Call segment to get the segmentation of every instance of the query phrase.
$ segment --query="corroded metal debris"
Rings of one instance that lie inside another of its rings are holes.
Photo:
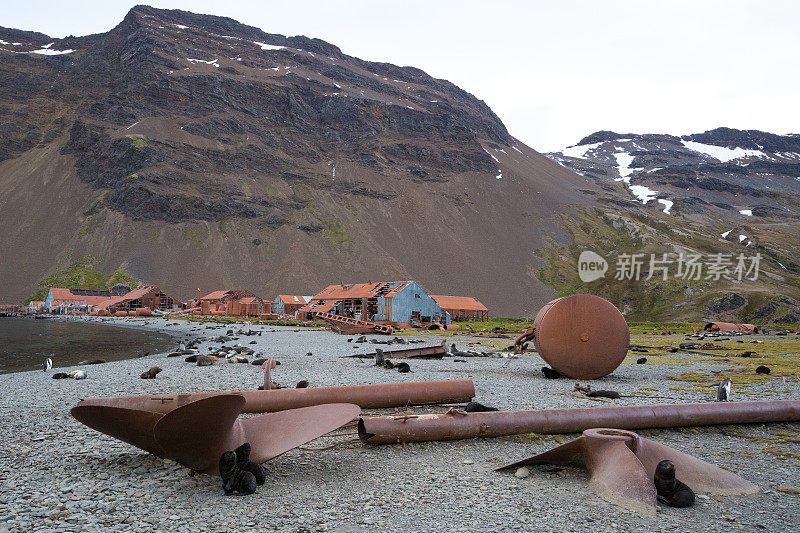
[[[607,501],[637,512],[656,515],[656,490],[653,480],[657,464],[663,460],[670,460],[675,465],[676,477],[696,491],[722,495],[753,494],[759,491],[758,487],[737,475],[664,445],[642,437],[633,432],[614,429],[601,428],[585,430],[582,436],[544,453],[497,469],[502,470],[537,464],[567,465],[574,462],[582,463],[590,474],[589,485],[591,490]]]

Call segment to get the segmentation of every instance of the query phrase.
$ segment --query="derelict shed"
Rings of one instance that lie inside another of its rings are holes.
[[[114,297],[100,306],[112,313],[120,311],[135,311],[138,309],[148,308],[152,310],[171,311],[176,309],[174,299],[161,292],[156,286],[146,286],[140,287],[122,296]]]
[[[294,316],[296,312],[310,302],[312,298],[311,296],[291,295],[278,295],[274,300],[272,306],[272,312],[282,315]]]
[[[309,304],[300,309],[298,316],[305,315],[309,317],[318,312],[328,312],[361,320],[398,322],[403,323],[436,322],[446,324],[450,323],[450,317],[416,282],[410,281],[367,283],[329,286],[312,298]]]
[[[475,298],[471,297],[452,296],[442,295],[431,295],[431,298],[435,301],[446,311],[451,315],[452,320],[457,321],[486,321],[489,317],[488,308]]]

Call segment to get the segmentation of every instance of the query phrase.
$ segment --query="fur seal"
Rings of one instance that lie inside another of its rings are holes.
[[[163,370],[161,368],[157,366],[153,366],[148,370],[142,373],[140,376],[141,379],[155,379],[156,375]]]
[[[754,371],[758,374],[770,374],[772,370],[768,367],[764,365],[759,365]]]
[[[194,363],[196,363],[199,356],[198,354],[194,354],[196,355],[192,355],[185,358],[185,362]]]
[[[636,364],[644,364],[647,362],[647,358],[646,357],[642,357],[642,358],[637,359]]]
[[[92,359],[90,360],[85,360],[78,363],[78,366],[90,365],[99,364],[103,364],[107,361],[100,359]]]
[[[256,489],[257,481],[253,473],[241,469],[238,464],[236,453],[232,451],[226,451],[221,456],[219,462],[219,472],[222,479],[223,490],[227,496],[235,493],[250,494],[254,493]]]
[[[400,373],[407,373],[411,372],[409,363],[401,362],[396,365],[397,371]]]
[[[375,350],[376,354],[375,359],[375,366],[381,366],[383,365],[385,360],[383,350],[376,348]]]
[[[487,406],[477,402],[472,401],[467,404],[464,410],[466,412],[489,412],[498,411],[498,408]]]
[[[86,379],[87,375],[86,374],[83,370],[76,370],[69,373],[69,377],[70,377],[77,380]]]
[[[308,380],[302,380],[298,382],[297,381],[296,388],[308,388],[309,384]]]
[[[196,361],[196,365],[199,366],[209,366],[214,364],[215,360],[215,357],[213,360],[211,356],[201,355],[197,357]]]
[[[52,375],[52,379],[65,379],[70,377],[71,376],[67,373],[61,372],[57,372]]]
[[[266,470],[260,465],[249,460],[251,450],[251,446],[249,442],[245,442],[234,451],[236,458],[237,466],[244,471],[250,472],[254,477],[258,485],[264,485],[266,478]]]
[[[389,359],[385,359],[383,363],[383,367],[387,369],[393,369],[395,368],[395,364],[390,360]]]
[[[541,369],[543,376],[547,379],[556,379],[561,378],[564,376],[563,375],[549,367],[546,366]]]
[[[689,507],[693,505],[695,501],[695,495],[692,489],[675,477],[675,465],[669,460],[663,460],[657,464],[654,476],[654,484],[656,488],[658,500],[671,507]]]
[[[730,396],[732,387],[732,380],[729,378],[727,378],[719,384],[716,397],[716,401],[729,401]]]

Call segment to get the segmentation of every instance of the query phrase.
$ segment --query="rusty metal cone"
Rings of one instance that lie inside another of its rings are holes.
[[[361,408],[352,404],[328,404],[287,410],[239,420],[240,414],[245,405],[245,399],[239,394],[220,394],[183,404],[166,413],[148,410],[139,402],[133,401],[134,408],[121,407],[119,399],[109,399],[112,405],[103,405],[100,400],[92,400],[91,404],[80,404],[71,410],[72,415],[79,421],[96,430],[133,445],[160,457],[172,459],[198,472],[218,474],[218,461],[223,452],[234,449],[245,442],[251,442],[251,461],[261,463],[340,427],[359,415]]]
[[[656,513],[656,490],[653,482],[656,466],[661,460],[670,459],[676,466],[676,477],[695,491],[722,495],[751,494],[758,492],[758,487],[737,475],[695,458],[669,447],[641,437],[635,433],[616,429],[599,428],[584,431],[581,437],[541,454],[497,469],[502,470],[537,464],[567,465],[573,463],[583,464],[590,475],[589,486],[592,491],[605,500],[633,511],[651,515]]]

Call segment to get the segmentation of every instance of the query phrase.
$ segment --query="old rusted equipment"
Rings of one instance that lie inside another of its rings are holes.
[[[330,323],[337,332],[344,334],[366,334],[370,333],[379,334],[392,334],[394,330],[391,325],[368,321],[359,320],[352,318],[325,312],[316,312],[314,316]]]
[[[95,399],[83,400],[70,411],[77,420],[90,427],[163,458],[172,459],[195,471],[218,475],[218,462],[221,454],[246,442],[251,444],[251,461],[261,463],[340,427],[358,416],[360,408],[351,404],[328,404],[294,409],[247,418],[238,418],[247,402],[240,394],[219,394],[174,405],[165,413],[161,407],[167,403],[165,398],[154,397]]]
[[[625,358],[630,340],[629,330],[625,318],[615,306],[603,298],[588,294],[577,294],[553,300],[541,308],[534,320],[533,327],[526,330],[516,341],[515,346],[518,352],[524,343],[533,340],[539,354],[552,368],[565,376],[575,379],[597,379],[614,371]]]
[[[316,405],[332,403],[343,403],[354,404],[365,409],[372,409],[402,407],[413,405],[461,403],[470,401],[475,395],[474,383],[470,380],[435,381],[310,388],[176,394],[145,395],[86,399],[84,405],[97,404],[125,408],[133,403],[137,405],[147,404],[150,410],[163,413],[197,400],[216,396],[235,394],[244,398],[245,403],[241,410],[242,413],[265,413]]]
[[[413,348],[389,351],[383,351],[384,357],[391,359],[413,358],[428,359],[442,359],[446,354],[445,348],[441,345],[419,348]],[[377,354],[374,352],[371,353],[350,355],[345,357],[366,358],[375,358]]]
[[[740,332],[759,333],[759,327],[752,324],[744,324],[720,322],[710,322],[704,326],[704,331],[709,332],[729,332],[736,331]]]
[[[496,469],[502,470],[537,464],[567,465],[577,461],[583,463],[590,475],[589,486],[591,490],[607,501],[637,512],[654,515],[656,511],[656,489],[653,482],[656,467],[661,460],[671,460],[676,468],[677,477],[695,491],[721,495],[753,494],[759,491],[758,487],[737,475],[659,443],[642,437],[632,432],[615,429],[599,428],[586,430],[580,437],[539,455]]]
[[[800,400],[773,400],[745,402],[710,402],[706,403],[626,406],[466,413],[462,411],[452,410],[444,414],[362,417],[359,423],[359,434],[363,443],[374,444],[451,440],[481,437],[493,437],[529,433],[553,434],[564,433],[576,433],[596,427],[610,427],[627,430],[712,425],[800,421]]]

